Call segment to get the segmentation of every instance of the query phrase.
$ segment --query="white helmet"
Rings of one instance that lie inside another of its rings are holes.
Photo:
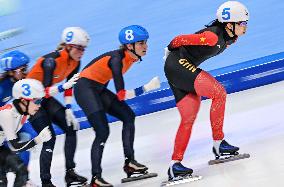
[[[68,27],[64,29],[61,38],[63,43],[68,44],[81,45],[79,46],[87,47],[88,43],[90,39],[90,38],[87,32],[81,28],[79,27]]]
[[[237,1],[227,1],[220,6],[217,11],[217,18],[219,22],[235,22],[248,21],[249,19],[249,13],[247,8],[241,3]]]
[[[12,90],[12,94],[15,99],[21,99],[21,98],[29,100],[35,99],[39,99],[45,96],[45,90],[41,82],[35,79],[24,79],[17,81],[14,85]]]

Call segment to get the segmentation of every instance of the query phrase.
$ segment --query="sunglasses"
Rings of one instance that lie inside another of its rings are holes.
[[[241,21],[243,22],[238,22],[237,24],[243,27],[246,27],[248,23],[247,21]]]
[[[33,102],[34,104],[39,105],[40,105],[43,100],[42,98],[40,99],[34,99]]]
[[[85,51],[86,47],[78,45],[71,45],[71,47],[83,52]]]

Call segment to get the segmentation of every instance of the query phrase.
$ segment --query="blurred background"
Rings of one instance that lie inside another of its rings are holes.
[[[83,28],[91,35],[91,42],[82,60],[82,64],[81,69],[95,57],[107,51],[116,49],[119,45],[118,37],[118,33],[122,27],[133,24],[138,24],[144,26],[149,31],[150,37],[148,42],[149,46],[148,54],[144,57],[142,62],[137,64],[127,72],[125,76],[127,89],[137,87],[145,83],[153,77],[157,75],[165,82],[165,78],[163,69],[164,63],[162,58],[164,54],[164,49],[169,43],[174,36],[181,34],[190,34],[202,29],[204,25],[215,19],[215,14],[218,6],[224,2],[223,0],[203,0],[199,1],[187,0],[148,0],[138,1],[122,0],[118,1],[108,0],[101,1],[89,0],[76,1],[74,0],[47,0],[43,1],[33,0],[0,0],[0,33],[4,32],[8,30],[13,29],[15,36],[4,40],[0,40],[0,51],[4,52],[6,49],[10,49],[14,47],[26,53],[31,57],[32,61],[31,65],[35,62],[37,58],[50,52],[55,49],[60,40],[61,33],[64,28],[70,26],[78,26]],[[250,12],[250,17],[247,34],[239,39],[236,44],[230,46],[224,53],[205,62],[201,67],[205,70],[211,70],[242,62],[275,53],[282,52],[284,49],[283,21],[284,15],[284,1],[274,0],[266,1],[254,0],[252,1],[242,1],[248,8]],[[110,84],[110,88],[113,89],[113,84]]]

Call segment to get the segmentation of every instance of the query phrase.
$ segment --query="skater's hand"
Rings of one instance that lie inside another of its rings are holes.
[[[41,144],[41,143],[49,141],[52,137],[51,132],[49,129],[48,125],[47,127],[46,127],[40,132],[38,136],[34,138],[35,143],[37,144]]]
[[[160,82],[159,77],[154,77],[153,79],[143,86],[145,91],[146,92],[154,90],[160,88]]]
[[[78,74],[74,74],[74,76],[69,80],[65,83],[63,85],[63,89],[67,90],[68,89],[72,88],[77,82],[76,82],[79,78],[80,73],[76,73]]]
[[[73,113],[72,109],[66,109],[65,112],[66,121],[68,126],[73,126],[73,130],[78,130],[80,129],[80,125]]]
[[[163,59],[166,60],[170,52],[168,49],[168,47],[164,48],[164,55]]]

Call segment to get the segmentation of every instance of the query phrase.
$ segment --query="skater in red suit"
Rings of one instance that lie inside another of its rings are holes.
[[[169,181],[179,176],[190,175],[194,171],[186,167],[181,164],[187,146],[190,138],[192,127],[198,113],[202,96],[212,99],[212,103],[210,111],[210,117],[213,140],[214,140],[213,149],[214,154],[218,157],[227,154],[235,154],[240,148],[232,146],[224,140],[223,126],[226,98],[226,90],[212,75],[197,67],[204,61],[223,52],[228,46],[236,42],[238,38],[246,33],[247,25],[249,18],[249,13],[246,7],[242,4],[236,1],[228,1],[221,5],[217,11],[217,19],[212,22],[203,29],[193,34],[179,35],[172,40],[166,49],[166,60],[164,70],[169,84],[173,92],[176,101],[176,105],[181,116],[181,121],[175,138],[174,151],[172,157],[172,161],[168,171]]]

